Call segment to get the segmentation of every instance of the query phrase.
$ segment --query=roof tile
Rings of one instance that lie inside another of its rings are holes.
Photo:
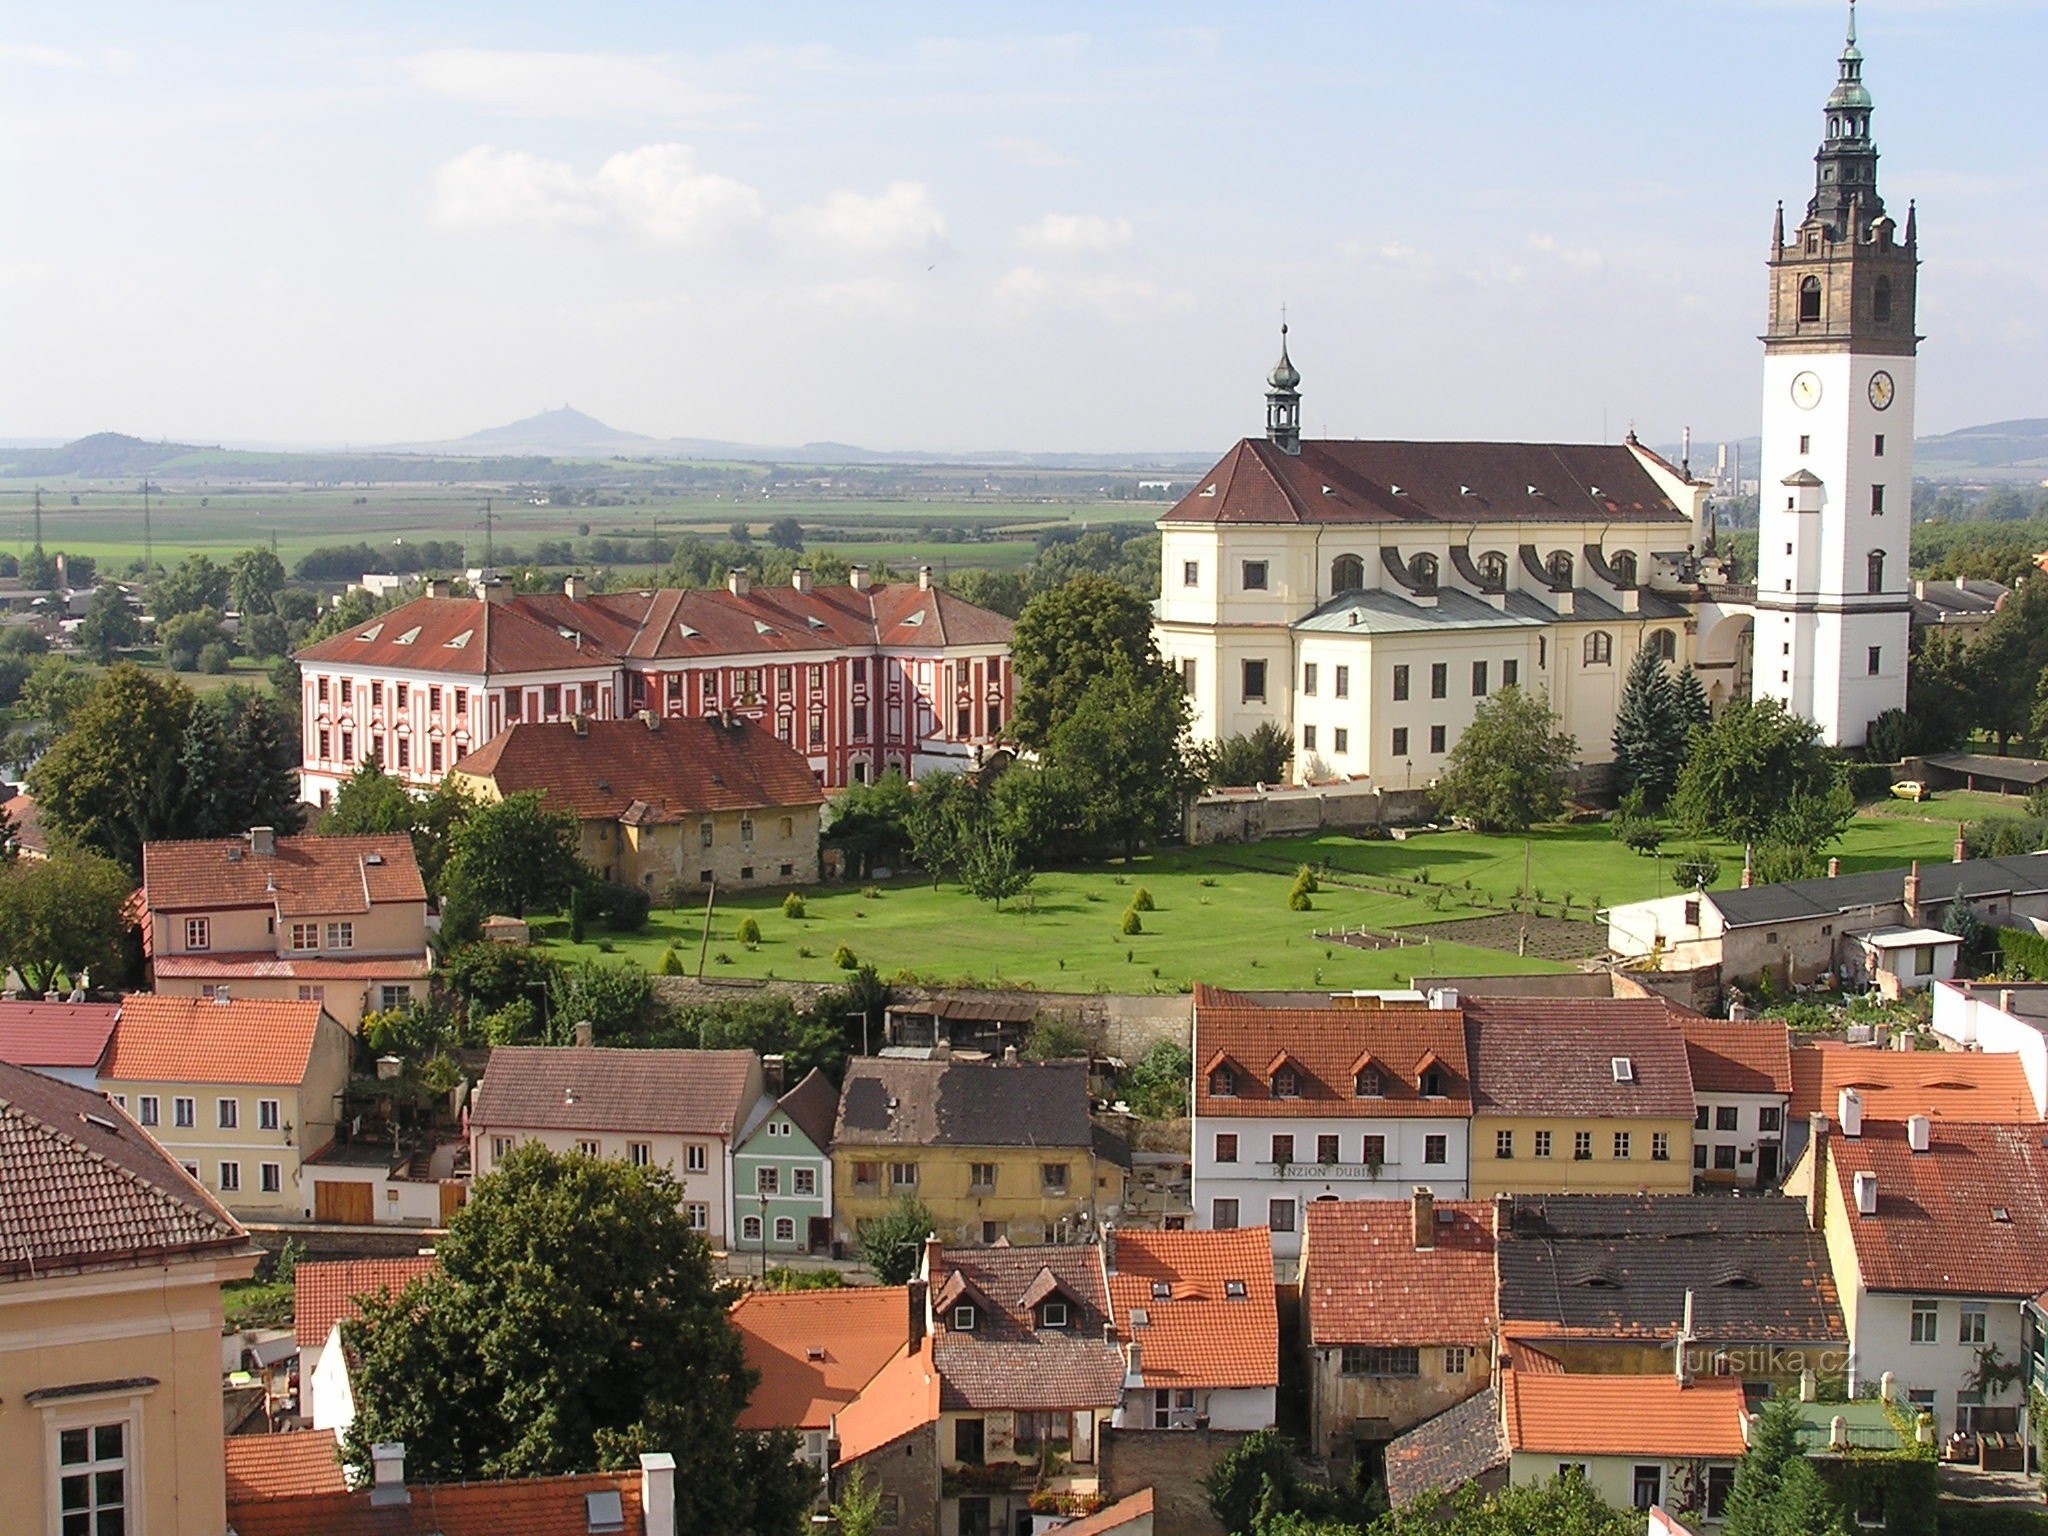
[[[1102,1337],[1110,1308],[1100,1250],[1093,1244],[944,1249],[928,1277],[936,1296],[956,1272],[983,1298],[973,1331],[952,1330],[943,1314],[933,1342],[934,1359],[942,1384],[941,1405],[947,1409],[1070,1409],[1112,1405],[1120,1399],[1125,1372],[1122,1352]],[[1023,1298],[1043,1269],[1050,1269],[1069,1304],[1067,1325],[1060,1329],[1039,1329]]]
[[[907,1347],[910,1328],[910,1292],[899,1287],[852,1287],[782,1293],[756,1292],[743,1297],[730,1314],[742,1337],[748,1364],[761,1374],[759,1382],[739,1420],[740,1429],[828,1429],[835,1413],[854,1400],[883,1367]]]
[[[228,1503],[289,1495],[346,1492],[347,1484],[340,1460],[338,1442],[333,1431],[312,1429],[285,1433],[229,1435],[224,1444]]]
[[[406,834],[346,836],[292,836],[276,838],[274,855],[255,855],[246,837],[208,840],[147,842],[143,848],[143,883],[147,905],[158,911],[202,911],[241,907],[274,908],[281,917],[365,914],[373,903],[423,903],[427,897],[410,838]]]
[[[1087,1150],[1092,1142],[1086,1063],[1069,1062],[998,1064],[967,1061],[857,1058],[848,1062],[832,1140],[834,1147],[867,1146],[1017,1146]]]
[[[758,1058],[750,1051],[521,1046],[495,1047],[475,1096],[471,1119],[477,1129],[590,1130],[733,1136],[756,1095],[748,1092],[758,1073]]]
[[[1499,997],[1464,999],[1477,1114],[1693,1118],[1694,1096],[1683,1025],[1693,1014],[1660,999],[1540,999]],[[1630,1063],[1625,1079],[1614,1066],[1622,1057]]]
[[[1194,1003],[1194,1052],[1197,1071],[1195,1113],[1206,1116],[1343,1115],[1364,1118],[1435,1116],[1462,1118],[1472,1113],[1472,1086],[1462,1014],[1456,1010],[1419,1008],[1280,1007],[1198,983]],[[1283,1054],[1295,1075],[1296,1094],[1288,1098],[1275,1093],[1269,1075]],[[1425,1098],[1418,1085],[1423,1066],[1433,1058],[1444,1072],[1443,1093]],[[1353,1068],[1369,1063],[1379,1071],[1380,1096],[1360,1097]],[[1228,1065],[1234,1074],[1234,1094],[1211,1093],[1215,1070]]]
[[[1682,1021],[1694,1093],[1735,1093],[1788,1096],[1792,1091],[1790,1030],[1782,1024],[1768,1021],[1732,1022],[1689,1016]]]
[[[1436,1246],[1419,1250],[1415,1244],[1415,1205],[1410,1199],[1310,1202],[1303,1255],[1304,1299],[1312,1346],[1489,1346],[1496,1326],[1494,1209],[1484,1201],[1434,1201]]]
[[[0,1001],[0,1060],[31,1068],[96,1068],[107,1050],[120,1010],[118,1004],[27,1001]]]
[[[397,1293],[414,1280],[435,1271],[437,1261],[430,1255],[333,1261],[300,1261],[294,1272],[294,1327],[299,1349],[322,1348],[336,1323],[358,1318],[357,1298],[388,1292]]]
[[[1699,1376],[1683,1387],[1672,1374],[1630,1376],[1578,1374],[1506,1369],[1501,1373],[1504,1428],[1512,1451],[1583,1456],[1653,1455],[1665,1458],[1740,1458],[1747,1450],[1742,1427],[1745,1413],[1744,1388],[1740,1378]]]
[[[1862,1097],[1864,1119],[1904,1122],[1911,1115],[1924,1113],[1941,1120],[2010,1124],[2033,1123],[2042,1119],[2017,1052],[1899,1052],[1822,1042],[1791,1051],[1791,1113],[1802,1117],[1817,1113],[1838,1116],[1840,1090],[1854,1087]]]
[[[640,1475],[612,1471],[491,1483],[409,1484],[410,1502],[403,1506],[372,1507],[369,1490],[228,1501],[228,1525],[240,1536],[442,1536],[589,1536],[588,1495],[615,1491],[621,1504],[620,1536],[644,1536]]]
[[[1265,1228],[1247,1228],[1224,1231],[1156,1231],[1127,1228],[1114,1234],[1116,1271],[1108,1278],[1118,1337],[1139,1344],[1141,1373],[1146,1386],[1225,1387],[1276,1387],[1278,1383],[1278,1329],[1270,1235]]]
[[[318,1001],[247,999],[217,1000],[133,993],[125,998],[101,1078],[105,1083],[177,1082],[296,1087],[305,1081],[324,1010]]]

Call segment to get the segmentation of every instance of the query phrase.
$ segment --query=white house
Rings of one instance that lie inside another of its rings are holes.
[[[1936,1033],[1970,1051],[1991,1054],[2016,1053],[2041,1116],[2048,1120],[2048,1032],[2048,984],[2001,983],[1981,984],[1943,979],[1934,983],[1932,1024]]]
[[[1244,1228],[1231,1231],[1155,1231],[1132,1229],[1105,1233],[1103,1252],[1117,1337],[1124,1342],[1126,1369],[1123,1397],[1112,1424],[1120,1429],[1209,1429],[1250,1431],[1275,1425],[1278,1372],[1278,1324],[1271,1247],[1264,1229]]]
[[[353,1419],[355,1410],[348,1358],[341,1342],[341,1324],[359,1316],[358,1298],[401,1292],[408,1283],[434,1270],[435,1260],[429,1255],[402,1258],[299,1262],[294,1273],[294,1320],[300,1372],[300,1413],[315,1429],[344,1431]]]
[[[1785,1166],[1784,1148],[1787,1109],[1793,1086],[1789,1030],[1775,1022],[1725,1022],[1691,1015],[1683,1023],[1695,1100],[1693,1154],[1695,1177],[1711,1184],[1734,1184],[1767,1188],[1775,1185]]]

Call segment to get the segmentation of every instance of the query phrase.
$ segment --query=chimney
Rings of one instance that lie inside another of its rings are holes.
[[[582,738],[587,737],[589,733],[589,718],[579,710],[571,718],[572,730],[575,736]]]
[[[928,565],[922,565],[919,569],[918,581],[920,590],[929,591],[932,586],[932,568]]]
[[[1116,1275],[1116,1230],[1114,1224],[1105,1222],[1100,1229],[1100,1238],[1103,1262],[1106,1274],[1112,1276]]]
[[[1827,878],[1832,879],[1840,878],[1840,860],[1838,856],[1831,856],[1828,861],[1827,872]]]
[[[446,599],[452,595],[452,584],[449,578],[443,577],[433,577],[426,584],[426,595],[433,598]]]
[[[1744,857],[1740,880],[1740,889],[1750,889],[1754,883],[1753,858],[1753,848],[1749,845],[1745,845]]]
[[[584,602],[588,596],[588,583],[586,577],[579,573],[571,573],[565,577],[563,588],[564,596],[574,602]]]
[[[796,566],[791,573],[790,583],[793,590],[798,593],[810,593],[813,589],[812,573],[808,567]]]
[[[1454,1011],[1460,1007],[1460,993],[1456,987],[1435,987],[1428,992],[1428,1005],[1433,1011]]]
[[[1143,1380],[1142,1361],[1142,1344],[1135,1339],[1128,1342],[1125,1347],[1126,1355],[1125,1387],[1141,1387]]]
[[[275,828],[268,826],[252,827],[248,835],[252,854],[259,857],[275,857]]]
[[[405,1446],[403,1442],[379,1442],[372,1445],[373,1477],[370,1501],[372,1508],[400,1507],[410,1504],[410,1496],[405,1484]]]
[[[639,1457],[642,1480],[642,1514],[645,1536],[677,1536],[675,1508],[675,1460],[672,1454],[664,1452],[642,1452]]]
[[[929,1284],[942,1261],[943,1244],[936,1234],[929,1234],[925,1240],[922,1264],[919,1278]]]
[[[729,570],[727,584],[729,592],[734,596],[745,597],[751,592],[751,578],[745,569],[735,567]]]
[[[508,603],[513,595],[511,590],[496,572],[486,570],[480,579],[479,585],[484,603],[492,605],[502,605]]]
[[[650,733],[658,732],[662,725],[662,718],[656,711],[649,709],[638,710],[638,717],[641,722]]]
[[[1017,1066],[1019,1062],[1018,1049],[1013,1045],[1005,1045],[1002,1060],[1004,1066]]]
[[[1962,863],[1967,861],[1966,833],[1964,824],[1959,823],[1955,842],[1953,846],[1952,862]]]
[[[770,1094],[779,1098],[784,1091],[786,1068],[786,1057],[778,1053],[768,1053],[761,1057],[765,1090]]]
[[[864,565],[855,564],[849,567],[848,581],[852,590],[858,593],[865,593],[871,590],[872,582],[868,568]]]
[[[1827,1186],[1831,1175],[1828,1168],[1828,1122],[1825,1114],[1816,1112],[1809,1116],[1809,1140],[1812,1151],[1811,1177],[1807,1197],[1807,1212],[1810,1229],[1819,1233],[1824,1225]]]
[[[1679,1332],[1674,1344],[1674,1357],[1673,1366],[1676,1383],[1681,1389],[1690,1386],[1692,1381],[1690,1349],[1694,1334],[1694,1292],[1688,1287],[1684,1294],[1682,1318]]]
[[[1931,1118],[1925,1113],[1909,1116],[1906,1123],[1908,1147],[1914,1153],[1925,1153],[1929,1150],[1931,1134]]]
[[[1850,1139],[1860,1138],[1863,1120],[1863,1100],[1859,1089],[1844,1086],[1838,1093],[1838,1114],[1844,1136]]]
[[[1852,1181],[1857,1212],[1859,1216],[1875,1216],[1878,1206],[1878,1180],[1875,1172],[1865,1170],[1856,1172]]]
[[[574,1047],[580,1049],[591,1049],[594,1045],[594,1023],[588,1020],[578,1020],[573,1026],[573,1039]]]
[[[1412,1199],[1413,1240],[1415,1249],[1419,1251],[1432,1250],[1436,1245],[1436,1221],[1433,1191],[1429,1186],[1419,1185],[1414,1188]]]
[[[1902,896],[1905,920],[1911,924],[1918,924],[1921,919],[1920,879],[1919,864],[1916,860],[1911,863],[1903,884]]]
[[[1998,1008],[2001,1013],[2011,1014],[2013,1010],[2015,994],[2011,988],[2001,988],[1998,994]]]
[[[914,1278],[907,1283],[907,1339],[909,1352],[916,1353],[926,1334],[929,1284],[923,1279]]]

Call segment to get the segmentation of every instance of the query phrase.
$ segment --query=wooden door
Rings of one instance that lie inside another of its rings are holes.
[[[373,1224],[374,1216],[374,1189],[368,1182],[315,1180],[315,1220],[326,1223],[361,1225]]]
[[[439,1187],[440,1199],[440,1224],[445,1227],[453,1216],[466,1202],[467,1182],[459,1179],[442,1180]]]

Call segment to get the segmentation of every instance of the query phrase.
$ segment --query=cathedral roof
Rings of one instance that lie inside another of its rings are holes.
[[[1262,439],[1242,439],[1162,520],[1181,524],[1433,524],[1603,522],[1690,524],[1690,517],[1660,486],[1635,449],[1627,445],[1309,440],[1292,456]]]

